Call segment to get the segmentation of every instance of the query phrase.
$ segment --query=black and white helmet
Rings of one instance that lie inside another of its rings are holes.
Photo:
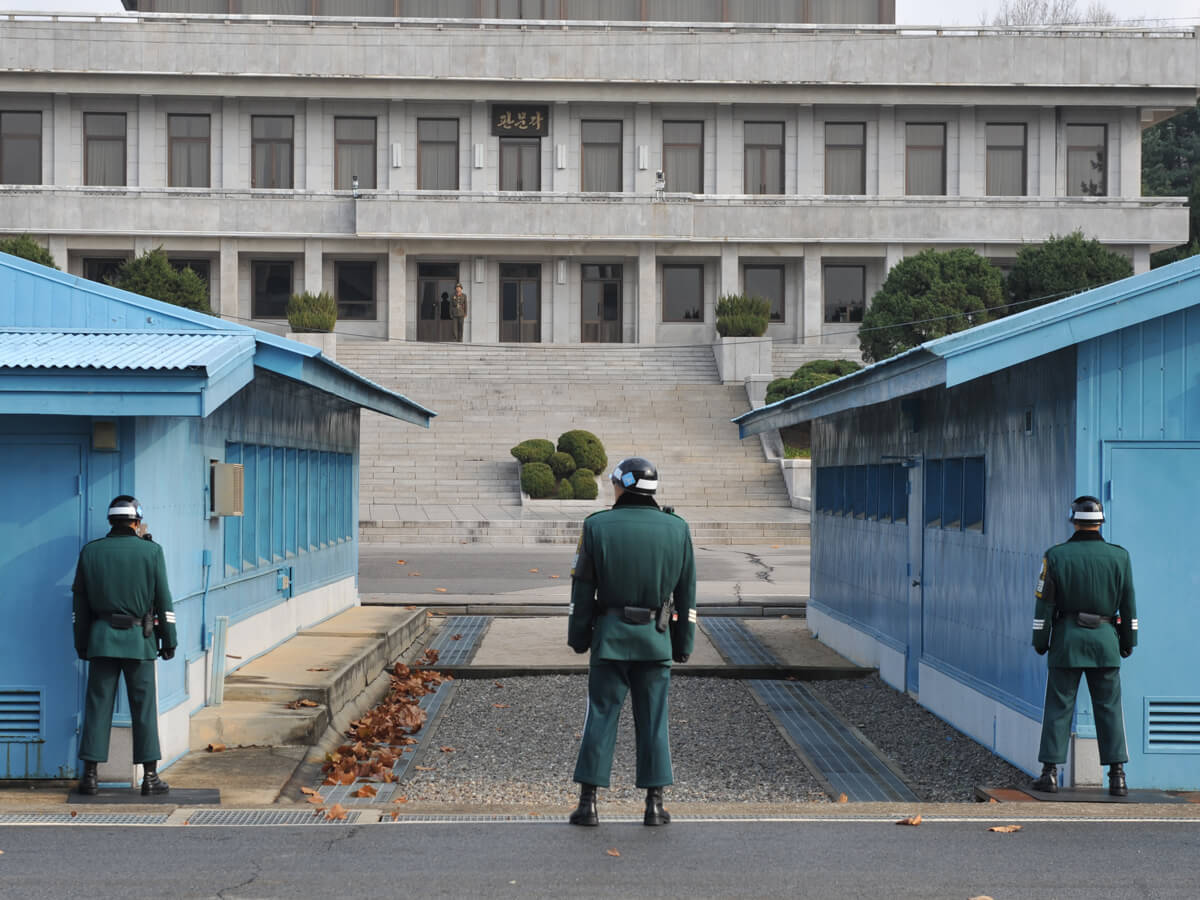
[[[1099,499],[1090,495],[1085,495],[1077,498],[1073,501],[1070,508],[1069,521],[1074,523],[1091,524],[1102,524],[1105,520],[1103,505]]]
[[[650,496],[655,494],[658,484],[658,474],[655,465],[647,459],[640,457],[630,457],[620,461],[609,476],[614,485],[620,485],[628,492]]]
[[[111,502],[107,512],[107,517],[110,522],[121,521],[141,521],[144,517],[143,510],[136,498],[130,495],[119,495]]]

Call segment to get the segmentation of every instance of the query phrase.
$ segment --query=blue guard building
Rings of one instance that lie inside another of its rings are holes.
[[[811,421],[813,480],[810,627],[821,640],[858,663],[877,666],[883,678],[995,752],[1034,773],[1047,669],[1031,647],[1033,592],[1044,549],[1069,537],[1068,504],[1077,494],[1099,495],[1107,508],[1103,535],[1131,552],[1140,625],[1138,648],[1122,667],[1130,787],[1200,790],[1200,562],[1197,523],[1200,512],[1200,257],[1193,258],[940,339],[736,419],[743,436],[804,421]],[[1081,687],[1068,772],[1076,785],[1101,783],[1090,699]]]
[[[359,415],[364,408],[427,427],[434,413],[353,373],[307,345],[84,280],[0,253],[0,617],[0,778],[72,778],[76,775],[86,664],[76,660],[71,635],[71,584],[80,547],[108,531],[105,513],[111,497],[126,492],[140,498],[152,534],[165,550],[181,645],[173,661],[158,663],[160,733],[166,762],[187,752],[189,717],[206,704],[215,617],[229,617],[229,657],[250,660],[307,626],[357,604]],[[128,765],[128,714],[122,691],[109,765]]]

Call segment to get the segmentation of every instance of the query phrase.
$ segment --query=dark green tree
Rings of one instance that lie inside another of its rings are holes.
[[[1155,267],[1200,253],[1200,108],[1193,108],[1145,130],[1142,137],[1142,193],[1146,196],[1189,196],[1189,234],[1188,243],[1152,254],[1151,264]]]
[[[1022,246],[1006,282],[1014,313],[1048,303],[1087,289],[1133,275],[1132,265],[1128,258],[1104,247],[1097,240],[1085,239],[1079,231],[1062,237],[1052,236],[1042,244]]]
[[[51,253],[28,234],[0,240],[0,252],[23,258],[42,265],[57,269],[58,267]]]
[[[764,402],[771,404],[787,397],[807,391],[819,385],[851,373],[862,368],[859,364],[849,360],[813,360],[797,368],[791,376],[773,380],[768,385]]]
[[[121,265],[111,283],[115,287],[165,302],[198,311],[208,313],[210,309],[204,282],[189,266],[179,271],[170,264],[164,251],[159,247]]]
[[[927,250],[903,260],[891,269],[882,287],[873,298],[860,328],[860,343],[864,359],[870,362],[884,359],[933,339],[986,322],[1003,314],[1004,293],[1002,273],[975,251],[963,248],[947,251]]]

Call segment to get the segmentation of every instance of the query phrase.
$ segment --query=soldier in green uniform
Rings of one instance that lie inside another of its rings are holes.
[[[645,826],[667,825],[671,818],[662,806],[663,787],[673,783],[668,735],[668,695],[672,662],[685,663],[693,649],[696,619],[694,555],[688,524],[669,509],[660,509],[654,498],[658,482],[656,466],[642,457],[631,457],[620,462],[611,474],[615,498],[613,508],[590,515],[584,522],[574,566],[567,643],[578,653],[590,652],[587,714],[573,780],[581,785],[580,802],[568,821],[576,825],[597,825],[596,787],[608,787],[619,716],[627,693],[631,693],[636,737],[636,785],[646,789]]]
[[[132,717],[133,762],[144,766],[141,794],[166,794],[170,787],[157,775],[157,764],[161,756],[157,725],[155,658],[172,659],[177,645],[175,617],[168,585],[163,550],[144,533],[142,508],[134,497],[124,494],[113,499],[107,512],[111,529],[106,537],[86,544],[80,553],[73,585],[74,608],[73,617],[75,648],[80,659],[89,660],[84,725],[79,754],[85,766],[79,786],[80,794],[98,794],[98,763],[107,761],[112,716],[118,679],[123,674]]]
[[[1120,690],[1120,660],[1130,655],[1137,642],[1138,623],[1129,553],[1123,547],[1105,542],[1099,531],[1104,519],[1103,506],[1095,496],[1081,496],[1072,503],[1070,517],[1076,532],[1067,542],[1056,545],[1046,552],[1037,586],[1032,645],[1040,656],[1049,652],[1047,685],[1039,759],[1044,764],[1041,776],[1033,784],[1034,790],[1057,793],[1057,765],[1066,762],[1070,725],[1081,675],[1086,676],[1095,716],[1101,764],[1109,766],[1109,793],[1114,796],[1127,796],[1124,762],[1128,762]]]

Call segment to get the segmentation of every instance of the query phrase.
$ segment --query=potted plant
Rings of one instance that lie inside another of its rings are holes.
[[[316,293],[304,292],[290,296],[287,311],[287,317],[290,330],[286,337],[317,347],[326,358],[336,359],[336,337],[334,333],[337,311],[336,302],[331,294],[324,292]]]
[[[769,322],[770,304],[763,298],[738,294],[719,297],[716,309],[716,328],[720,339],[713,349],[719,374],[724,383],[743,382],[747,376],[772,372],[772,343],[765,336]]]

